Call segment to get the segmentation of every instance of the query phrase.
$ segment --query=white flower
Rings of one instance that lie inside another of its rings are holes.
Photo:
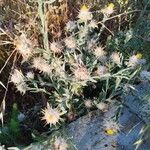
[[[104,112],[106,112],[108,109],[108,104],[104,103],[105,102],[101,102],[96,105],[98,109]]]
[[[60,116],[61,116],[61,115],[57,108],[55,108],[53,109],[47,102],[47,108],[43,109],[42,112],[43,115],[42,120],[45,120],[46,122],[46,124],[50,124],[50,127],[52,125],[56,125],[56,123],[57,123],[61,120],[62,120]]]
[[[88,27],[95,29],[93,28],[98,28],[97,22],[95,20],[91,20],[88,26],[90,26]]]
[[[149,80],[150,82],[150,72],[145,70],[143,70],[140,74],[141,78],[144,79]]]
[[[84,5],[83,5],[79,13],[78,17],[80,20],[81,21],[85,22],[92,19],[92,17],[93,17],[91,12],[89,12],[89,9]]]
[[[66,25],[67,32],[68,31],[73,31],[76,27],[76,25],[74,21],[69,21]]]
[[[79,67],[75,69],[74,72],[75,78],[79,80],[88,80],[89,78],[89,74],[87,68],[83,67]]]
[[[87,36],[88,34],[88,28],[80,27],[79,38],[81,38],[81,39]]]
[[[108,71],[108,69],[104,66],[99,66],[97,70],[97,74],[99,75],[103,75],[107,73]]]
[[[30,79],[34,79],[34,73],[32,72],[28,72],[26,75],[27,78]]]
[[[110,3],[106,8],[102,9],[102,12],[107,15],[111,15],[114,11],[114,4],[112,3]]]
[[[141,59],[141,55],[139,58],[139,54],[135,55],[134,55],[129,58],[129,62],[127,64],[128,66],[133,68],[137,66],[137,65],[141,65],[146,63],[146,60],[145,59]]]
[[[98,48],[94,49],[94,53],[93,51],[94,54],[100,61],[105,62],[107,58],[106,55],[106,51],[104,51],[104,48],[100,46],[101,47],[96,47]]]
[[[122,55],[116,52],[113,52],[110,57],[111,60],[118,65],[121,65],[122,61]]]
[[[66,76],[64,68],[61,66],[55,69],[55,74],[60,77],[65,78],[66,78]]]
[[[61,59],[57,58],[54,58],[51,63],[51,66],[54,74],[57,76],[64,78],[66,77],[65,68],[64,63]]]
[[[27,39],[26,35],[22,33],[20,36],[15,39],[14,44],[16,47],[16,48],[18,51],[22,56],[24,60],[26,60],[32,55],[32,51],[33,47],[31,41],[28,39]]]
[[[46,75],[50,75],[52,72],[52,67],[45,61],[47,60],[45,60],[41,57],[35,57],[33,60],[33,66],[36,70],[37,69],[42,72],[48,74]]]
[[[15,69],[12,75],[11,76],[11,82],[13,82],[15,84],[19,84],[24,82],[24,76],[21,71],[20,71],[16,69]]]
[[[26,92],[28,87],[25,82],[23,82],[21,83],[16,85],[17,90],[22,94],[24,95]]]
[[[61,137],[56,137],[54,143],[53,142],[54,150],[67,150],[68,149],[68,145],[65,139]]]
[[[16,86],[17,90],[22,94],[25,94],[27,90],[27,86],[24,80],[24,76],[21,71],[20,71],[16,69],[15,69],[12,75],[11,76],[11,82],[13,82]]]
[[[70,37],[66,38],[64,42],[65,42],[66,46],[71,49],[77,48],[76,47],[76,41],[73,37]]]
[[[106,119],[105,119],[103,123],[104,130],[105,130],[108,135],[113,135],[117,133],[119,130],[120,132],[120,125],[116,122],[111,119],[110,120]]]
[[[91,108],[92,106],[92,102],[89,98],[88,100],[84,100],[84,104],[87,108]]]
[[[52,42],[50,45],[50,50],[54,53],[61,53],[63,50],[63,46],[58,42]]]

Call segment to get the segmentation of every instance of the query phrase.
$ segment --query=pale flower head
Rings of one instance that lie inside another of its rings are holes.
[[[65,68],[64,70],[63,66],[61,66],[55,69],[55,74],[60,77],[65,78],[66,78]]]
[[[120,125],[116,122],[111,119],[107,120],[109,119],[105,119],[103,123],[103,125],[105,132],[109,135],[113,135],[117,133],[119,130],[120,132]]]
[[[89,20],[91,20],[93,16],[92,15],[92,14],[86,6],[87,5],[83,5],[79,13],[78,17],[81,21],[86,22]]]
[[[89,73],[87,69],[87,68],[80,66],[82,67],[78,66],[80,67],[77,67],[74,71],[75,78],[78,80],[88,80],[89,78]]]
[[[56,58],[52,60],[51,65],[53,72],[56,76],[59,76],[65,78],[66,76],[64,63],[60,58]]]
[[[74,21],[68,21],[66,25],[66,27],[67,31],[71,31],[70,32],[74,30],[76,27],[76,25]]]
[[[118,65],[121,65],[122,63],[122,55],[116,52],[113,52],[110,57],[111,61]]]
[[[101,102],[96,105],[98,109],[104,112],[108,111],[108,104],[104,103],[105,102]]]
[[[67,31],[71,31],[69,32],[73,31],[76,27],[76,25],[74,21],[69,21],[68,23],[67,21],[66,27]]]
[[[95,48],[93,53],[98,59],[102,61],[106,61],[107,58],[106,55],[107,54],[105,50],[104,52],[104,48],[100,46],[96,48]]]
[[[24,82],[21,83],[16,85],[17,90],[22,94],[24,95],[26,92],[28,87],[26,83]]]
[[[75,38],[71,37],[67,37],[69,38],[66,38],[64,42],[65,42],[66,46],[71,49],[77,48],[76,47],[76,42]]]
[[[106,75],[104,74],[108,73],[108,71],[107,67],[103,66],[99,66],[96,72],[98,75]]]
[[[23,82],[24,82],[24,76],[22,72],[17,69],[16,68],[11,76],[11,82],[13,82],[15,84],[19,84]]]
[[[108,4],[108,6],[106,8],[102,9],[102,13],[106,14],[107,15],[111,15],[114,11],[114,5],[115,4],[112,3]]]
[[[26,60],[30,57],[32,56],[32,48],[33,50],[32,42],[28,39],[27,39],[26,35],[22,33],[20,36],[15,39],[14,44],[16,47],[16,48],[18,51],[22,56],[24,60]]]
[[[53,144],[54,150],[67,150],[68,149],[68,145],[65,139],[61,137],[56,137],[54,143]]]
[[[50,45],[50,50],[54,53],[61,53],[63,51],[63,47],[61,43],[57,42],[52,42]]]
[[[144,59],[142,59],[142,54],[136,54],[138,55],[134,55],[129,58],[129,62],[127,64],[128,66],[133,68],[138,66],[139,65],[145,64],[146,62],[146,60]]]
[[[50,124],[50,127],[52,125],[56,125],[61,119],[62,121],[61,114],[57,108],[55,108],[53,109],[47,102],[47,108],[43,109],[42,112],[43,115],[42,120],[45,120],[46,122],[46,124]]]
[[[26,77],[29,79],[34,79],[34,73],[32,72],[27,72]]]
[[[97,22],[95,20],[91,20],[88,26],[91,28],[96,29],[94,28],[98,28]]]
[[[24,76],[21,71],[20,71],[16,69],[15,69],[12,75],[11,76],[11,82],[13,82],[16,86],[17,90],[22,94],[25,94],[27,90],[27,86],[24,80]]]
[[[89,99],[85,100],[84,99],[84,104],[86,107],[87,108],[91,108],[92,106],[92,101]]]
[[[52,73],[52,69],[50,65],[46,62],[46,60],[41,57],[35,57],[33,60],[33,66],[34,68],[39,70],[39,71],[48,74],[46,75],[50,75]]]

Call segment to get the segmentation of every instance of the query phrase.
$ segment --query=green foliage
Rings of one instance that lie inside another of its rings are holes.
[[[144,9],[140,14],[140,15],[136,21],[134,23],[129,29],[123,30],[119,32],[114,36],[116,37],[109,37],[107,40],[107,44],[108,48],[112,51],[117,50],[121,52],[125,55],[129,55],[132,53],[137,53],[139,52],[143,54],[144,58],[146,58],[149,62],[150,58],[150,53],[149,49],[150,45],[150,28],[149,13],[149,9],[150,1],[146,0],[144,1],[143,1],[143,5]],[[138,2],[138,4],[142,3],[142,2]]]
[[[149,0],[139,1],[126,1],[116,0],[108,10],[109,3],[106,1],[100,1],[98,6],[96,0],[87,0],[85,3],[89,4],[89,7],[80,10],[75,16],[71,18],[63,29],[59,28],[58,35],[59,38],[51,37],[51,32],[55,33],[56,28],[61,26],[59,21],[60,11],[65,10],[68,15],[69,9],[67,3],[59,2],[55,0],[48,1],[38,0],[36,1],[30,0],[31,8],[28,3],[22,4],[23,5],[21,13],[28,18],[24,20],[27,24],[20,22],[15,24],[15,38],[10,38],[18,54],[22,56],[22,64],[20,61],[18,66],[11,75],[11,80],[15,85],[17,89],[21,94],[25,94],[26,92],[35,93],[40,93],[42,96],[40,107],[46,106],[47,101],[53,109],[57,108],[60,112],[62,117],[66,122],[74,120],[75,118],[85,114],[90,110],[96,109],[97,104],[101,102],[107,103],[115,97],[121,94],[122,90],[125,85],[134,83],[136,76],[141,70],[143,59],[137,58],[136,54],[140,52],[144,55],[144,58],[150,59],[149,46],[150,25],[148,11]],[[1,128],[0,139],[2,143],[9,145],[11,141],[14,145],[16,140],[21,136],[20,129],[20,125],[17,117],[19,112],[16,104],[14,104],[9,122],[5,126]],[[132,23],[135,18],[134,13],[139,11],[144,5],[144,7],[136,24]],[[57,124],[57,127],[54,126],[50,127],[51,131],[58,129],[63,124]],[[52,9],[55,17],[53,19],[49,18],[49,14]],[[86,101],[90,100],[91,104],[87,108]],[[72,5],[76,6],[79,1],[76,0]],[[129,59],[133,57],[137,61],[133,62]],[[49,26],[48,22],[49,20],[53,22]],[[42,140],[37,135],[35,139]],[[60,5],[59,12],[57,5],[58,3]],[[52,25],[52,30],[47,29]],[[94,6],[89,10],[93,2]],[[2,81],[0,84],[5,88]],[[126,24],[121,25],[125,20]],[[55,26],[55,20],[58,24]],[[142,7],[138,8],[138,4]],[[106,38],[108,42],[104,42]],[[109,31],[109,34],[104,34]],[[120,13],[119,16],[115,14]],[[20,17],[16,22],[23,16]]]
[[[15,144],[16,139],[18,139],[21,134],[20,133],[20,126],[18,118],[17,119],[19,112],[16,104],[15,103],[13,104],[12,113],[10,119],[10,121],[2,127],[1,128],[0,138],[0,142],[5,145],[8,145]]]
[[[110,17],[114,12],[114,5],[110,4],[110,11],[107,10],[107,5],[105,9],[100,11],[101,15],[103,16],[101,21],[97,22],[94,17],[96,17],[84,6],[80,11],[77,20],[68,22],[66,26],[66,32],[67,36],[58,41],[49,43],[47,36],[48,36],[45,25],[44,13],[46,8],[41,6],[45,6],[45,2],[39,0],[38,3],[41,32],[44,41],[42,45],[43,49],[39,47],[33,47],[31,42],[26,33],[22,33],[18,40],[21,46],[21,48],[28,49],[28,53],[27,53],[18,47],[18,51],[23,57],[23,63],[27,65],[30,70],[27,74],[16,68],[10,80],[16,85],[17,90],[24,94],[28,91],[38,93],[44,92],[48,98],[46,102],[49,102],[52,108],[58,108],[65,119],[70,112],[72,112],[77,116],[84,115],[87,111],[86,105],[84,103],[87,99],[94,100],[98,103],[102,101],[105,102],[121,93],[122,89],[126,83],[133,82],[136,75],[141,68],[141,62],[144,60],[133,55],[134,61],[125,55],[123,50],[122,53],[118,53],[122,46],[123,46],[131,40],[132,30],[125,35],[121,31],[117,34],[121,37],[115,39],[115,42],[109,47],[113,48],[111,52],[106,48],[103,47],[99,41],[102,35],[105,30],[105,26],[103,25]],[[92,101],[91,109],[95,108]],[[103,26],[99,26],[100,22]]]

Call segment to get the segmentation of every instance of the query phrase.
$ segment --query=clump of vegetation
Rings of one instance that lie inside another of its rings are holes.
[[[21,134],[20,130],[20,126],[18,118],[19,112],[16,104],[14,104],[12,109],[12,113],[10,117],[10,121],[1,128],[0,139],[1,143],[6,144],[4,145],[8,145],[15,144],[15,141],[18,140]]]
[[[116,99],[122,92],[126,85],[132,85],[136,79],[136,75],[140,73],[142,67],[146,62],[139,49],[132,50],[133,46],[129,43],[134,40],[133,33],[138,31],[131,29],[133,16],[134,12],[139,14],[140,10],[132,10],[135,4],[126,0],[122,1],[117,0],[115,3],[102,3],[103,7],[97,8],[97,6],[89,7],[85,4],[80,4],[80,10],[76,11],[74,16],[70,14],[75,12],[75,11],[67,0],[61,1],[52,0],[48,1],[36,0],[38,1],[33,1],[23,2],[20,4],[21,12],[14,12],[18,22],[14,22],[13,28],[8,30],[4,27],[0,27],[1,35],[6,37],[2,37],[2,45],[9,45],[13,49],[12,53],[2,68],[1,72],[5,67],[11,56],[14,56],[14,60],[8,81],[15,85],[15,90],[19,92],[22,96],[26,95],[30,95],[39,101],[34,105],[37,107],[33,107],[24,112],[26,117],[23,123],[30,127],[32,120],[30,117],[31,113],[34,117],[39,118],[39,122],[44,126],[49,127],[50,132],[52,133],[60,128],[65,124],[85,114],[90,110],[99,109],[104,112],[108,110],[111,105],[112,101]],[[8,126],[17,137],[21,136],[20,131],[19,123],[17,119],[18,113],[17,108],[14,104],[11,120]],[[120,130],[116,120],[110,120],[112,121],[107,120],[104,126],[106,133],[110,135],[114,134]],[[61,149],[62,144],[63,145],[64,150],[68,148],[67,141],[60,135],[52,138],[52,145],[54,149]],[[126,22],[128,30],[123,28],[123,22]],[[6,97],[5,95],[2,104],[4,106]],[[5,94],[9,93],[8,86]],[[7,145],[4,138],[2,143]],[[112,29],[110,24],[116,25]],[[77,0],[73,3],[77,5]],[[3,108],[2,115],[4,114],[4,107]],[[86,3],[90,6],[90,2]],[[134,4],[129,8],[130,4]],[[30,130],[34,132],[34,128]],[[4,137],[4,132],[1,133]]]

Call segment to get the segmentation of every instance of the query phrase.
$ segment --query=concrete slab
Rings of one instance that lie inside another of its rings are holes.
[[[114,135],[107,135],[104,130],[103,124],[106,117],[111,117],[115,114],[109,112],[112,112],[117,109],[112,108],[112,109],[105,113],[100,112],[99,110],[91,112],[87,115],[82,117],[71,123],[67,126],[68,137],[72,137],[72,141],[76,146],[78,150],[132,150],[136,149],[134,143],[138,140],[140,131],[144,125],[144,122],[134,114],[127,108],[123,108],[121,115],[118,120],[119,120],[119,124],[121,124],[121,131]],[[48,141],[45,141],[45,144],[39,144],[39,143],[35,146],[31,147],[25,150],[49,150],[51,149]],[[138,149],[141,150],[149,150],[149,145],[150,145],[149,141],[147,141]],[[71,150],[73,149],[68,149]]]
[[[132,150],[136,149],[134,143],[138,140],[140,131],[144,125],[144,121],[143,123],[137,116],[130,112],[128,108],[124,108],[122,111],[122,114],[119,119],[119,123],[120,123],[122,127],[120,132],[118,134],[114,135],[111,136],[106,134],[104,130],[103,125],[104,116],[97,111],[92,113],[87,116],[80,118],[75,122],[71,123],[69,126],[69,136],[72,136],[75,143],[78,149],[79,150]],[[140,150],[149,150],[149,145],[150,143],[147,142],[140,147]]]
[[[150,83],[148,82],[143,82],[143,83],[139,85],[135,88],[136,90],[129,91],[127,94],[126,96],[126,94],[122,96],[122,98],[124,102],[130,109],[132,111],[138,115],[140,117],[148,124],[150,124]]]

